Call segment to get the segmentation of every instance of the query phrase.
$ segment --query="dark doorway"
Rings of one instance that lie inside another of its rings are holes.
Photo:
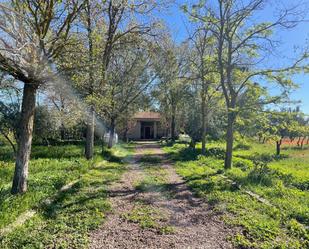
[[[154,123],[152,122],[141,122],[141,139],[154,139]]]
[[[145,139],[150,139],[151,137],[151,128],[147,126],[146,128],[145,126]]]

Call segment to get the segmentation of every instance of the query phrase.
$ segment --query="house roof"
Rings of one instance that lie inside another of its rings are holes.
[[[160,113],[156,112],[140,112],[136,113],[133,117],[135,119],[139,119],[154,120],[160,120],[161,118]]]

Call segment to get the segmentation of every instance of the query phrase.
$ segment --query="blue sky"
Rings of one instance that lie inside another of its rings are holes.
[[[308,37],[309,39],[309,27],[308,22],[305,23],[300,23],[297,27],[292,30],[284,31],[279,31],[276,35],[276,39],[280,39],[281,43],[279,50],[282,57],[292,58],[296,56],[294,53],[294,46],[302,46],[309,45]],[[185,39],[187,35],[188,22],[186,16],[180,9],[180,7],[185,1],[178,0],[172,7],[161,15],[161,16],[165,21],[169,28],[172,34],[175,41],[181,41]],[[307,114],[309,114],[309,74],[300,73],[293,78],[295,82],[299,84],[299,88],[293,91],[290,98],[296,101],[301,101],[300,105],[302,110]],[[267,20],[273,12],[270,6],[266,11],[259,14],[259,18]],[[293,3],[293,0],[285,0],[284,3]],[[273,61],[268,62],[273,64]]]

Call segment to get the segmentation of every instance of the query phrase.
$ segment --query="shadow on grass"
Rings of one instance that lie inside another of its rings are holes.
[[[87,179],[82,179],[78,182],[74,184],[71,188],[65,191],[59,193],[53,197],[51,197],[51,202],[42,202],[38,207],[42,212],[45,219],[55,219],[61,214],[66,213],[70,214],[73,212],[88,212],[95,211],[89,206],[90,210],[85,210],[91,202],[96,202],[102,200],[106,200],[109,194],[106,188],[106,186],[110,184],[116,180],[112,177],[106,177],[107,179],[102,178],[98,175],[94,176],[90,174]],[[103,172],[110,173],[119,173],[119,169],[115,168],[107,167],[101,167],[99,168],[95,168],[95,170],[99,170],[103,178]],[[95,207],[95,209],[102,208],[100,205]]]
[[[304,145],[303,147],[299,146],[286,147],[282,147],[282,150],[286,151],[289,150],[304,151],[309,149],[308,145]]]
[[[103,158],[108,161],[111,162],[122,163],[122,162],[125,157],[123,157],[115,156],[111,150],[106,149],[106,151],[105,149],[102,153]]]

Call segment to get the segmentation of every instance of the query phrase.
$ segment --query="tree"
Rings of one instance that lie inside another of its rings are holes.
[[[63,61],[60,62],[67,72],[69,72],[81,96],[90,108],[90,114],[86,123],[87,127],[86,144],[86,158],[92,158],[94,133],[95,129],[94,114],[103,115],[105,108],[102,109],[102,104],[96,105],[96,103],[104,102],[108,106],[112,105],[106,101],[111,99],[109,93],[106,89],[110,87],[113,72],[111,69],[113,67],[112,63],[120,53],[127,44],[131,45],[140,40],[144,40],[157,35],[158,25],[150,17],[154,9],[158,6],[159,2],[148,0],[136,2],[118,1],[109,0],[107,1],[86,1],[85,11],[81,14],[81,24],[83,27],[76,36],[79,45],[79,51],[75,46],[71,48],[74,52],[62,57]],[[110,117],[104,116],[107,120],[107,126],[113,127]],[[139,45],[143,46],[144,41]],[[76,62],[76,55],[79,55]]]
[[[219,87],[217,74],[217,70],[215,66],[216,62],[214,42],[214,38],[209,28],[202,23],[200,23],[196,28],[193,35],[189,39],[192,44],[192,51],[190,60],[191,68],[190,79],[194,82],[195,86],[198,90],[198,94],[200,99],[201,107],[201,130],[202,150],[202,154],[205,155],[206,151],[206,134],[208,123],[208,117],[210,114],[211,109],[211,105],[214,105],[213,101],[218,94]]]
[[[135,43],[130,43],[126,42],[121,45],[121,48],[114,50],[110,62],[109,69],[106,71],[109,76],[98,93],[94,95],[93,101],[95,102],[101,116],[108,120],[110,129],[108,146],[110,149],[113,145],[113,141],[117,122],[124,115],[126,115],[130,107],[136,103],[141,95],[152,85],[157,77],[157,75],[153,68],[153,65],[155,60],[155,48],[149,40],[146,40],[142,37],[135,37]]]
[[[185,75],[189,72],[188,49],[188,44],[182,44],[181,46],[177,46],[167,39],[168,40],[163,41],[160,49],[158,53],[160,60],[159,68],[157,69],[158,73],[158,78],[159,80],[154,91],[153,90],[153,95],[159,103],[159,107],[162,113],[168,116],[165,118],[169,121],[170,125],[170,133],[172,141],[176,141],[176,136],[177,118],[181,104],[185,97],[188,92],[189,84],[187,84]]]
[[[191,10],[185,7],[185,11],[189,12],[192,18],[203,21],[209,28],[213,34],[216,40],[216,45],[217,65],[220,78],[220,83],[226,103],[227,116],[226,143],[225,168],[230,168],[232,165],[232,158],[234,135],[234,128],[239,109],[239,96],[251,86],[253,81],[259,79],[260,82],[269,82],[278,83],[281,87],[287,88],[293,84],[286,73],[291,71],[297,68],[307,55],[305,54],[289,66],[280,68],[276,68],[272,66],[261,68],[261,61],[266,58],[269,58],[270,52],[276,49],[274,40],[272,37],[273,31],[277,28],[293,28],[301,16],[298,12],[295,16],[295,8],[281,10],[275,21],[267,22],[262,22],[254,21],[254,16],[259,11],[266,8],[266,0],[251,0],[246,2],[235,0],[218,0],[212,5],[205,5],[202,0],[201,3],[193,6]]]
[[[31,148],[36,98],[37,91],[40,86],[51,80],[51,69],[49,65],[61,52],[70,38],[70,30],[72,25],[83,5],[80,1],[68,1],[70,0],[56,1],[51,0],[43,1],[36,0],[30,1],[13,0],[10,4],[0,6],[0,69],[15,78],[15,79],[24,83],[20,122],[20,134],[18,141],[18,146],[15,169],[12,187],[11,194],[24,193],[27,189],[28,167]]]

